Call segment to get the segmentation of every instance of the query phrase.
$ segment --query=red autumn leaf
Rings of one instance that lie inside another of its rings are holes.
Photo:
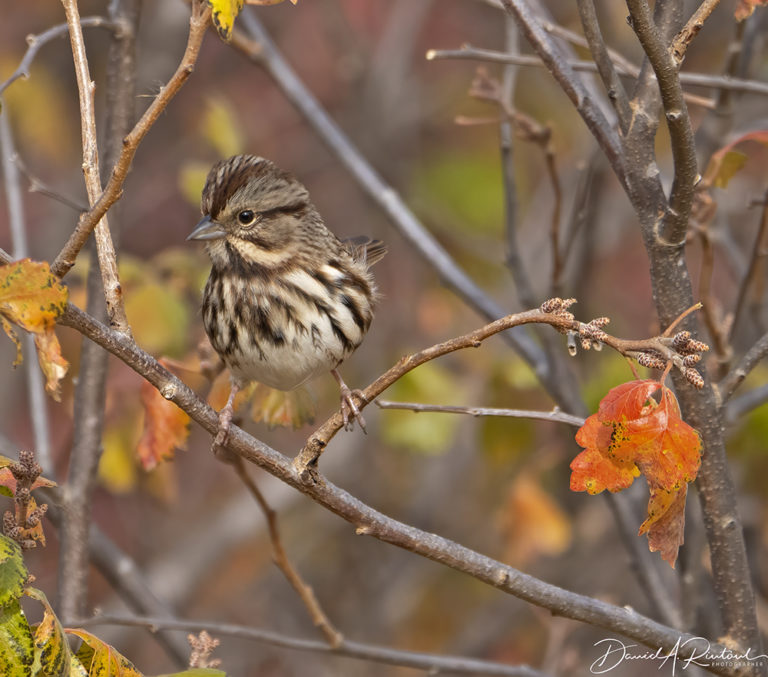
[[[137,454],[144,470],[151,470],[161,461],[172,459],[176,448],[184,448],[189,432],[189,416],[170,401],[164,398],[156,388],[144,380],[141,386],[141,399],[145,412],[145,419],[144,430],[138,446]],[[164,360],[160,359],[159,363],[164,364]]]
[[[695,479],[700,463],[700,439],[697,432],[680,418],[680,409],[674,394],[660,382],[652,380],[639,380],[623,384],[612,389],[601,401],[597,414],[590,416],[577,433],[576,442],[585,448],[572,462],[571,489],[595,494],[607,489],[614,492],[627,488],[641,472],[646,477],[651,493],[648,509],[648,518],[641,527],[640,534],[647,533],[651,551],[661,551],[662,557],[673,566],[683,538],[684,510],[687,483]],[[652,397],[657,390],[661,391],[658,402]]]

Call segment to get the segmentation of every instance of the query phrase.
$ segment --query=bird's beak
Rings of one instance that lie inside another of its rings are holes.
[[[211,219],[210,215],[205,215],[199,222],[187,238],[187,240],[211,240],[223,238],[226,234],[219,224]]]

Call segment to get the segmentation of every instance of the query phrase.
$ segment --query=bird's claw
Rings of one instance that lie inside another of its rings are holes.
[[[360,389],[350,390],[345,384],[341,384],[341,411],[343,424],[345,431],[351,431],[354,426],[354,421],[357,420],[363,432],[367,435],[366,423],[356,403],[354,398],[357,397],[363,402],[368,402]]]

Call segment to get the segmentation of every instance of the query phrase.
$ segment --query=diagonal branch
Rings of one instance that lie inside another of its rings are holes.
[[[121,197],[123,184],[139,145],[147,133],[194,70],[202,41],[210,21],[211,10],[207,3],[193,0],[188,41],[182,60],[175,73],[155,98],[123,142],[123,149],[113,168],[106,186],[88,212],[82,215],[74,231],[51,265],[52,272],[61,278],[73,267],[77,255],[84,245],[92,231],[110,207]]]
[[[617,606],[552,585],[438,535],[426,532],[393,519],[377,511],[330,482],[317,471],[313,471],[308,482],[296,469],[289,458],[233,425],[227,443],[227,448],[305,494],[324,507],[354,525],[358,534],[368,535],[460,571],[500,590],[559,615],[619,633],[653,648],[672,652],[680,658],[699,656],[706,650],[713,652],[727,651],[726,647],[678,631],[643,616],[631,609]],[[75,329],[115,355],[143,377],[211,434],[218,430],[218,414],[182,382],[141,349],[129,338],[108,328],[70,304],[60,323]],[[717,675],[747,675],[750,667],[713,664],[709,669]]]
[[[622,186],[627,187],[625,161],[620,149],[616,133],[572,69],[568,60],[564,58],[548,34],[523,0],[502,0],[503,7],[517,21],[518,25],[550,72],[573,104],[575,108],[602,149]]]
[[[273,551],[273,559],[275,563],[299,596],[306,608],[315,626],[320,628],[330,646],[336,649],[344,644],[344,637],[332,624],[323,610],[311,586],[306,583],[291,562],[283,546],[277,522],[277,515],[267,501],[263,494],[248,473],[242,458],[237,455],[225,461],[231,462],[238,476],[257,502],[267,522],[268,531]]]
[[[95,84],[91,79],[78,8],[76,0],[62,0],[68,24],[79,94],[83,152],[83,161],[82,165],[87,193],[91,206],[97,201],[102,191],[99,163],[94,94]],[[95,224],[95,241],[108,315],[111,326],[124,333],[130,333],[128,322],[122,297],[122,290],[118,274],[117,259],[106,215],[102,214]]]

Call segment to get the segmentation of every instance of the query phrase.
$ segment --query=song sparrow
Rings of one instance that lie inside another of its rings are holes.
[[[341,410],[346,429],[357,419],[364,431],[366,426],[350,391],[337,371],[337,366],[359,346],[371,323],[377,292],[369,267],[384,256],[387,247],[380,241],[363,237],[342,241],[326,228],[305,187],[293,176],[262,157],[238,155],[213,165],[202,193],[202,219],[187,239],[204,240],[213,266],[203,294],[203,321],[210,342],[230,371],[232,386],[226,406],[221,410],[215,446],[223,444],[230,428],[235,395],[243,385],[253,380],[282,391],[292,390],[323,372],[331,371],[341,389]]]

